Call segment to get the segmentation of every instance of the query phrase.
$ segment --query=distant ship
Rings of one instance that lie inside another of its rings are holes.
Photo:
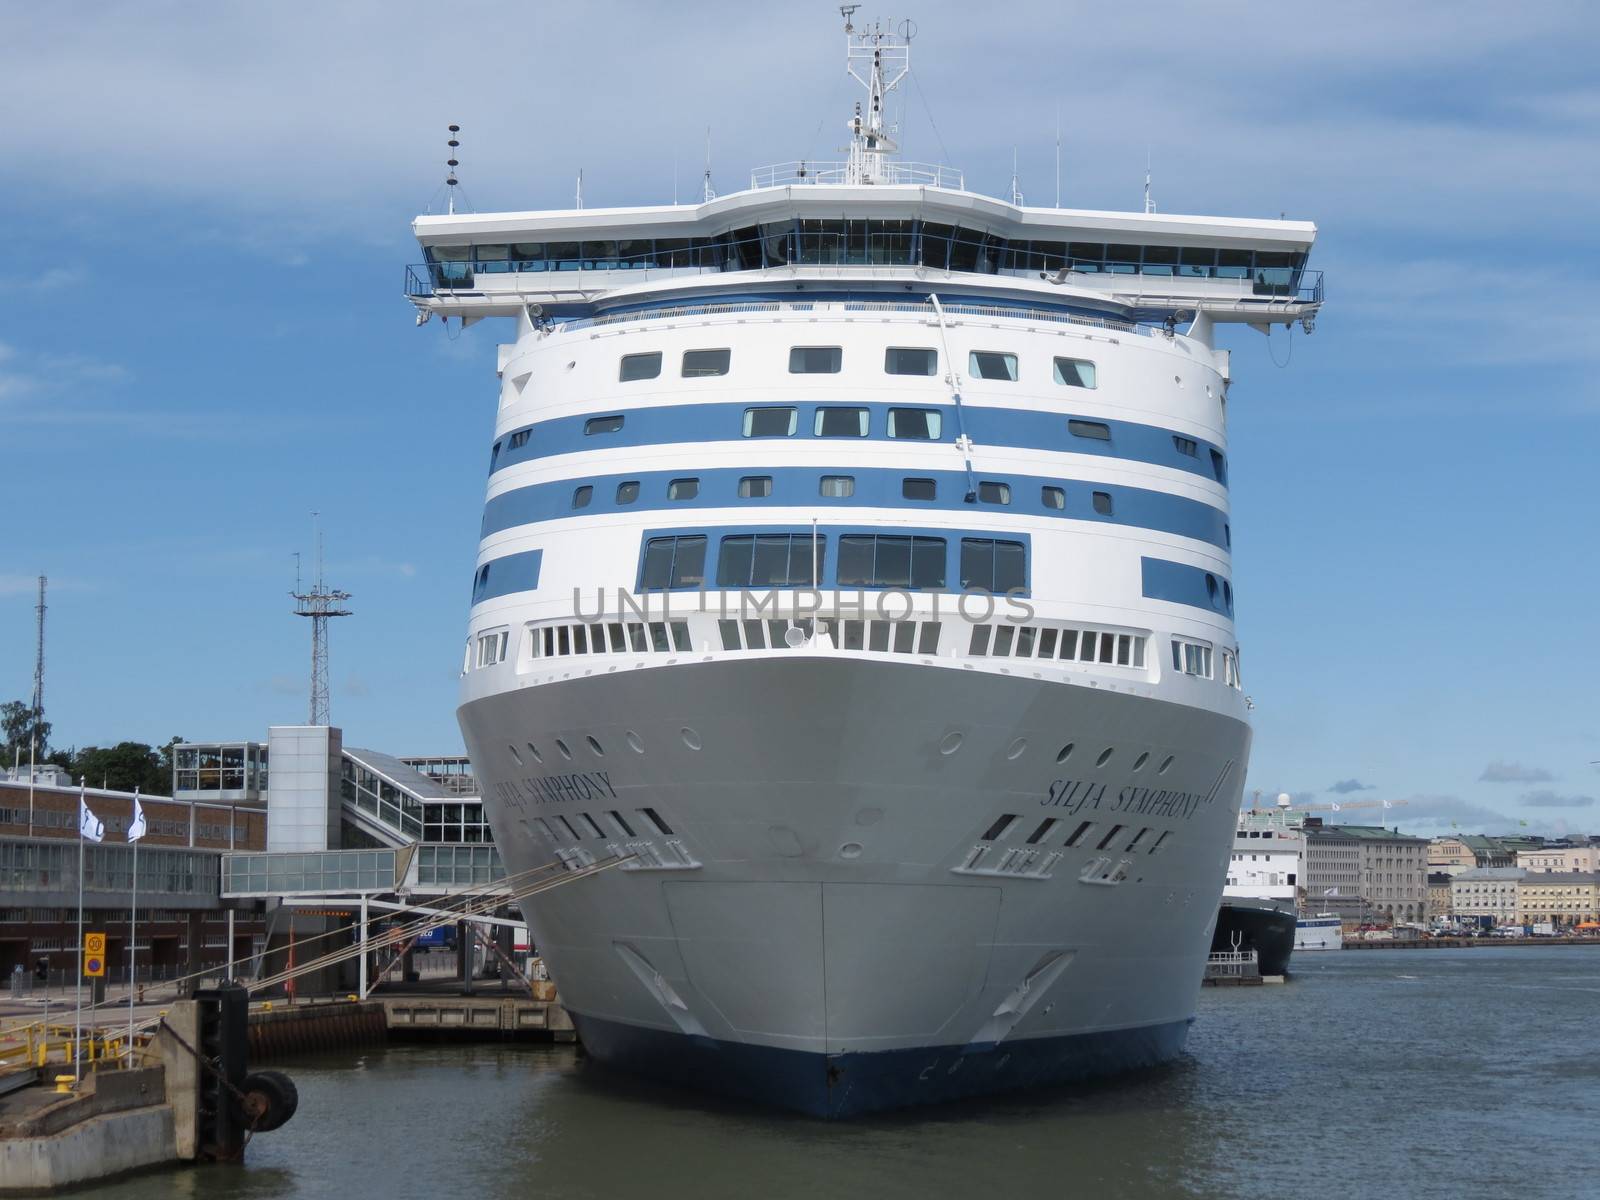
[[[1333,913],[1320,913],[1313,915],[1301,915],[1298,919],[1295,932],[1295,949],[1304,952],[1342,949],[1342,922],[1340,917]]]
[[[1260,974],[1277,977],[1288,973],[1291,954],[1297,946],[1297,890],[1304,873],[1305,839],[1303,831],[1287,819],[1288,796],[1279,797],[1279,811],[1242,810],[1239,815],[1224,890],[1211,948],[1213,953],[1224,951],[1255,951]]]
[[[426,260],[407,274],[419,320],[509,318],[515,329],[498,351],[496,412],[458,715],[507,870],[621,864],[543,893],[524,906],[537,943],[590,1055],[607,1064],[827,1117],[1146,1067],[1178,1056],[1194,1016],[1251,742],[1233,618],[1227,406],[1231,369],[1219,325],[1311,324],[1322,300],[1309,222],[1062,209],[976,193],[956,170],[898,160],[884,101],[910,67],[907,37],[848,23],[847,67],[866,90],[849,122],[848,160],[760,168],[744,189],[686,204],[418,216],[413,228]]]

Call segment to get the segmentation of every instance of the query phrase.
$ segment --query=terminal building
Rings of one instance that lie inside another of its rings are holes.
[[[268,960],[293,939],[319,936],[362,913],[375,917],[467,889],[491,889],[505,875],[478,797],[470,763],[463,755],[399,756],[344,745],[342,730],[328,726],[273,726],[264,740],[179,743],[173,750],[172,796],[141,797],[149,824],[138,857],[138,979],[166,979],[253,959],[248,976],[283,966]],[[0,782],[0,981],[21,966],[28,977],[60,982],[76,971],[78,787],[42,772],[31,781]],[[106,931],[111,982],[125,981],[133,848],[124,840],[134,801],[130,794],[86,788],[83,798],[105,825],[104,841],[84,848],[85,929]],[[341,975],[327,986],[354,986]]]

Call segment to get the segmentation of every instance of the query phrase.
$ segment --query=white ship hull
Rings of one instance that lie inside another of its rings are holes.
[[[1301,918],[1297,923],[1294,948],[1298,951],[1318,951],[1343,949],[1342,925],[1338,918]]]
[[[471,700],[458,714],[509,873],[554,861],[558,848],[540,829],[555,819],[623,817],[638,838],[583,842],[584,858],[637,855],[629,864],[547,891],[524,907],[532,931],[591,1054],[624,1067],[828,1116],[1152,1065],[1178,1055],[1192,1019],[1232,838],[1250,732],[1242,721],[1208,710],[1104,688],[859,653],[803,649],[648,667],[574,669],[573,678]],[[1007,833],[982,841],[1001,815],[1017,816]],[[1074,848],[1063,841],[1085,819],[1095,825]],[[1026,840],[1050,817],[1059,821],[1035,846]],[[642,829],[647,808],[671,830]]]

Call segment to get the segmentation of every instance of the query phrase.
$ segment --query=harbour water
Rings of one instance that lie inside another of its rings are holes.
[[[1299,955],[1293,982],[1281,987],[1205,990],[1186,1056],[1176,1066],[1114,1083],[834,1124],[736,1107],[621,1079],[557,1046],[411,1046],[282,1062],[301,1090],[300,1112],[287,1127],[253,1141],[244,1167],[210,1167],[142,1176],[79,1194],[120,1200],[429,1197],[513,1198],[926,1197],[995,1193],[1113,1197],[1123,1200],[1298,1197],[1551,1200],[1600,1194],[1600,1037],[1600,947],[1519,948]]]

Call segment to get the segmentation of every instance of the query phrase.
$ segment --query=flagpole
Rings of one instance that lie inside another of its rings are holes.
[[[136,784],[133,812],[128,831],[132,842],[132,882],[130,902],[129,968],[128,990],[128,1030],[127,1049],[129,1066],[133,1066],[134,1040],[134,1002],[136,971],[136,916],[137,894],[137,849],[142,831],[136,828],[141,813],[139,800],[140,788]]]
[[[77,964],[75,998],[75,1030],[73,1047],[74,1081],[75,1085],[81,1080],[81,1029],[83,962],[83,906],[85,858],[84,846],[85,834],[83,826],[86,801],[84,778],[80,776],[79,848],[78,873],[77,942],[75,960]]]

